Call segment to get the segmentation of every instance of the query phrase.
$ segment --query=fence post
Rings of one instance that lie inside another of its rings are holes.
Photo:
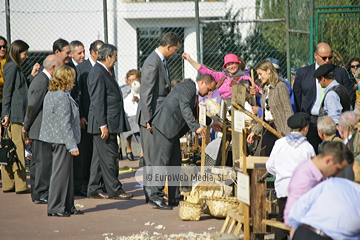
[[[309,53],[310,54],[309,58],[310,62],[308,63],[311,64],[314,62],[314,29],[314,0],[310,0],[310,43],[309,48],[310,46]]]
[[[107,45],[108,41],[108,26],[107,11],[107,0],[103,0],[103,12],[104,28],[104,41]]]
[[[10,22],[10,5],[9,0],[5,0],[5,4],[6,18],[6,28],[7,40],[10,45],[11,43],[11,39]]]
[[[291,84],[291,71],[290,47],[290,31],[289,33],[290,27],[290,4],[289,0],[286,0],[286,48],[287,70],[287,79],[290,84]]]
[[[199,0],[195,0],[195,15],[196,33],[196,39],[197,57],[197,61],[198,63],[202,63],[201,59],[200,42],[200,27],[199,10]],[[198,76],[200,75],[198,72]]]

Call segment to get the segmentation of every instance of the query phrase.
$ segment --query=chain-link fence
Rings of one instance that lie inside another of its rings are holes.
[[[118,62],[115,70],[119,83],[123,85],[125,73],[131,69],[140,69],[147,56],[156,48],[163,33],[170,31],[178,33],[183,43],[177,54],[168,59],[168,64],[173,79],[196,78],[197,73],[189,64],[182,61],[181,54],[186,51],[199,62],[217,71],[222,71],[223,58],[226,53],[235,53],[245,62],[247,68],[253,68],[259,61],[268,57],[272,57],[280,60],[281,74],[286,77],[288,66],[297,68],[310,63],[312,51],[310,41],[312,30],[317,37],[314,41],[313,45],[321,41],[327,42],[342,54],[345,64],[351,57],[359,56],[359,12],[318,14],[317,28],[311,29],[311,1],[315,6],[346,5],[354,5],[359,0],[278,0],[274,1],[262,0],[244,1],[234,0],[199,0],[199,40],[196,33],[195,1],[166,0],[60,0],[7,0],[0,8],[0,34],[12,40],[21,39],[30,45],[30,58],[26,62],[25,69],[28,73],[35,62],[42,63],[43,59],[52,51],[52,42],[61,37],[68,41],[79,40],[85,44],[86,58],[89,57],[89,44],[97,39],[105,40],[118,47]],[[9,19],[6,15],[7,3],[9,8]],[[318,11],[325,10],[315,8],[314,17]],[[349,8],[346,10],[359,10],[360,8]],[[287,47],[287,30],[289,35]],[[198,50],[197,39],[200,43]],[[288,19],[288,29],[286,24]]]

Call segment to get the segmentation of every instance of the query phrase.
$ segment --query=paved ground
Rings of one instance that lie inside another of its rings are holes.
[[[155,232],[164,234],[183,233],[193,232],[198,233],[219,231],[224,221],[223,219],[216,219],[204,214],[200,221],[182,221],[178,216],[178,207],[171,211],[164,211],[153,209],[145,203],[142,188],[135,188],[136,182],[134,177],[134,173],[119,176],[125,190],[134,194],[134,199],[129,201],[99,200],[76,197],[75,204],[83,205],[84,215],[74,215],[68,218],[48,217],[46,213],[46,205],[38,205],[31,202],[29,194],[25,195],[18,195],[14,193],[3,193],[0,189],[0,239],[25,239],[29,240],[34,239],[110,239],[116,239],[116,236],[130,236],[146,230],[152,235]],[[119,162],[121,167],[129,166],[134,168],[138,166],[138,161],[131,162],[127,160],[123,160]],[[135,145],[134,154],[138,155],[139,149],[138,145]],[[159,225],[163,225],[166,229],[155,229]],[[154,225],[145,225],[146,222],[154,223]],[[209,228],[215,228],[210,231]]]

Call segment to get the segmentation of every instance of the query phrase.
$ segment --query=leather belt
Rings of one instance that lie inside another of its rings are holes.
[[[314,228],[306,224],[302,224],[300,225],[315,233],[327,239],[332,240],[333,240],[332,238],[327,235],[321,230]]]

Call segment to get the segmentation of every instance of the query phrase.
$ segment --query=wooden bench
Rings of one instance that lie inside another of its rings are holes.
[[[263,221],[262,219],[262,224],[264,224],[268,226],[270,226],[281,229],[290,231],[290,227],[286,226],[283,222],[275,221],[277,220],[264,219]]]

